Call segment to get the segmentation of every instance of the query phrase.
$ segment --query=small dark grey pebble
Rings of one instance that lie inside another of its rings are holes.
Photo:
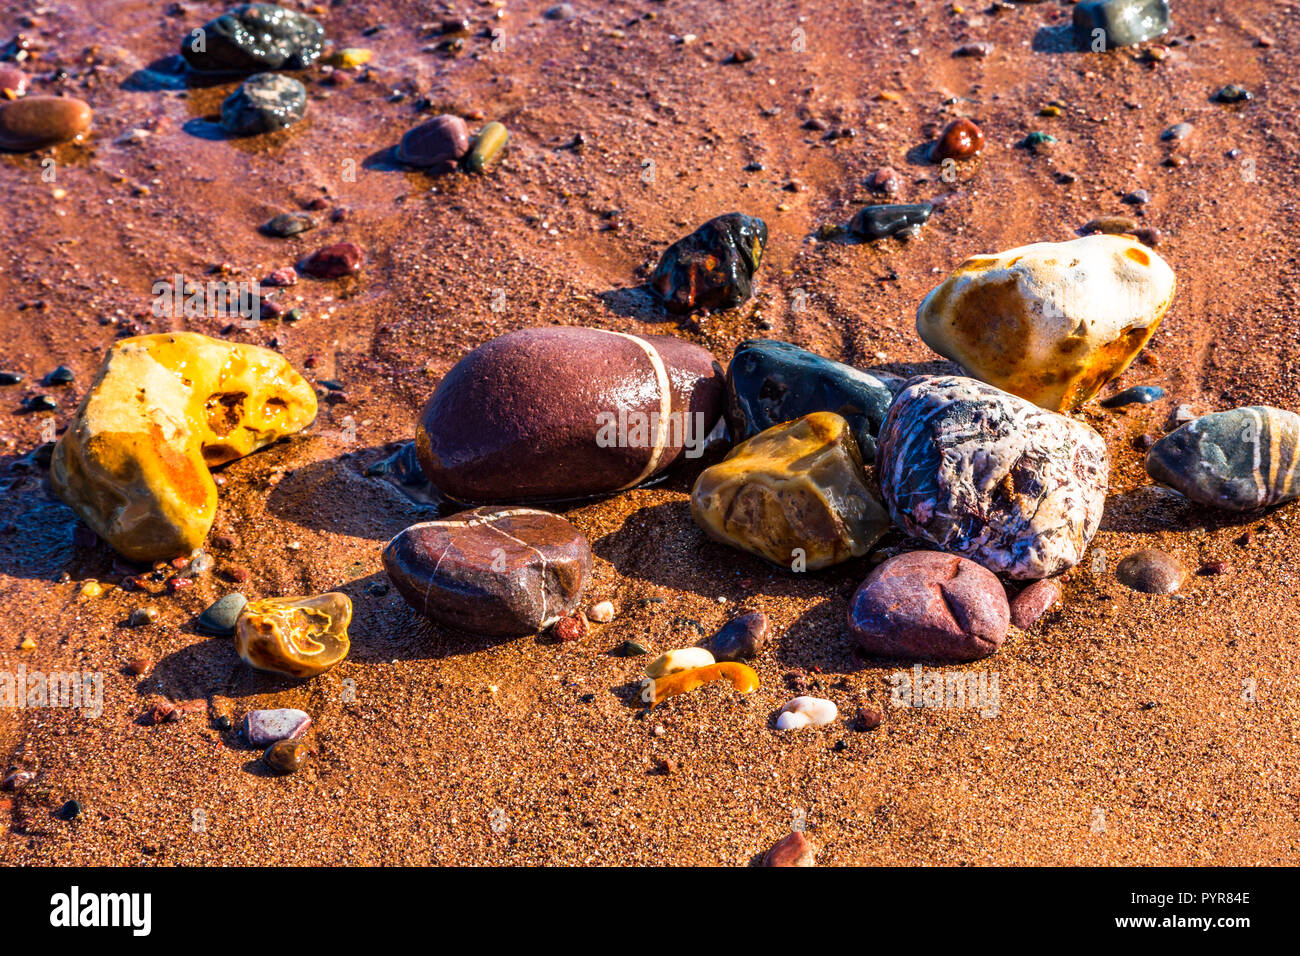
[[[1154,402],[1164,397],[1166,393],[1164,389],[1158,386],[1133,386],[1101,401],[1102,406],[1108,408],[1116,408],[1136,403],[1147,404]]]
[[[53,411],[58,408],[58,404],[56,400],[48,396],[42,395],[36,395],[25,400],[22,405],[23,410],[28,412],[49,411]]]
[[[198,621],[198,629],[206,633],[218,636],[229,636],[234,634],[237,620],[247,604],[247,599],[242,593],[232,592],[219,599],[202,612]]]
[[[65,366],[61,365],[46,375],[44,380],[44,384],[49,385],[62,385],[71,383],[74,379],[74,374],[72,370]]]

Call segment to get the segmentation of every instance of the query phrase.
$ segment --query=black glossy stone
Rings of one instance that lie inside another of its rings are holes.
[[[875,376],[779,340],[752,339],[742,342],[736,349],[726,376],[728,422],[736,442],[746,440],[773,426],[818,411],[838,413],[848,421],[865,462],[875,459],[875,439],[894,394]]]
[[[1103,400],[1099,403],[1105,408],[1117,408],[1132,404],[1148,404],[1159,400],[1165,396],[1165,390],[1158,386],[1133,386]]]
[[[236,135],[254,135],[284,129],[301,120],[306,112],[306,90],[302,83],[291,77],[274,73],[261,73],[250,77],[221,104],[221,126],[229,133]]]
[[[767,242],[767,227],[762,219],[738,213],[729,213],[710,220],[689,235],[672,244],[663,254],[649,281],[649,287],[663,302],[668,312],[688,313],[697,309],[717,311],[733,308],[746,302],[753,294],[754,278]]]
[[[1096,30],[1103,31],[1106,48],[1137,44],[1164,34],[1170,28],[1170,12],[1168,0],[1091,0],[1079,4],[1074,8],[1073,23],[1076,41],[1081,47],[1092,49]]]
[[[861,239],[874,240],[892,237],[905,238],[915,235],[932,215],[933,207],[931,203],[912,204],[887,204],[866,206],[859,210],[850,223],[850,231]]]
[[[44,379],[44,384],[49,385],[62,385],[71,383],[75,377],[73,371],[66,366],[61,365],[46,375]]]
[[[324,31],[320,23],[304,14],[272,4],[256,3],[242,5],[210,21],[198,30],[189,32],[181,43],[181,54],[192,69],[208,72],[240,72],[249,73],[266,70],[307,68],[320,57],[324,43]]]

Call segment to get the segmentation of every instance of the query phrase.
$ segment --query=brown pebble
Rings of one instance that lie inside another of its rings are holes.
[[[1155,444],[1157,440],[1154,436],[1147,434],[1143,434],[1136,437],[1133,441],[1133,447],[1140,451],[1147,451]]]
[[[896,195],[901,189],[901,180],[899,174],[891,167],[886,166],[877,169],[866,178],[866,187],[874,192],[890,195]]]
[[[228,534],[213,534],[209,540],[213,548],[224,550],[233,550],[237,549],[239,545],[239,541],[235,536]]]
[[[0,149],[19,151],[35,150],[73,139],[83,134],[90,128],[93,112],[88,104],[81,100],[71,97],[39,96],[28,96],[0,104]]]
[[[1224,560],[1207,561],[1200,569],[1200,573],[1206,575],[1219,575],[1227,573],[1231,570],[1230,564]]]
[[[1033,583],[1020,592],[1010,604],[1010,615],[1011,623],[1023,630],[1029,629],[1050,608],[1061,599],[1061,591],[1059,585],[1052,579],[1043,579]]]
[[[222,570],[222,574],[225,578],[233,583],[243,583],[249,580],[250,574],[246,569],[238,566],[232,566]]]
[[[364,263],[365,256],[360,246],[350,242],[341,242],[323,247],[310,255],[299,264],[298,272],[309,277],[320,279],[336,279],[354,275],[360,271]]]
[[[567,643],[579,640],[588,633],[589,626],[585,615],[580,612],[575,615],[562,618],[552,626],[552,633],[559,641]]]
[[[285,775],[294,773],[304,765],[309,753],[307,745],[299,740],[291,739],[285,739],[272,744],[263,754],[263,762],[269,769],[278,774]]]
[[[775,844],[764,856],[763,867],[808,867],[815,866],[815,856],[814,847],[801,831],[794,831]]]
[[[1116,568],[1116,578],[1124,585],[1139,592],[1153,594],[1166,594],[1176,592],[1184,581],[1185,571],[1175,558],[1157,549],[1142,549],[1125,557]]]
[[[1236,539],[1236,544],[1241,547],[1248,547],[1253,543],[1255,535],[1253,531],[1248,529]]]
[[[152,662],[146,658],[138,658],[127,662],[125,668],[128,673],[134,676],[142,676],[147,674],[151,670]]]
[[[157,725],[162,723],[179,721],[184,714],[168,701],[159,701],[151,706],[146,715],[146,722],[152,725]]]
[[[871,703],[864,703],[859,706],[857,713],[858,726],[865,731],[870,731],[879,727],[884,719],[884,712],[879,706]]]
[[[967,118],[958,118],[947,125],[932,148],[930,157],[938,163],[946,159],[963,160],[974,157],[981,152],[985,144],[985,136],[979,126]]]

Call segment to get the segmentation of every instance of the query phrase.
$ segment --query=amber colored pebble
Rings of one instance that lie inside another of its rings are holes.
[[[974,157],[983,150],[985,143],[984,132],[972,121],[965,118],[958,118],[947,125],[932,149],[932,159],[941,162],[946,159],[963,160]]]
[[[745,695],[754,691],[761,685],[758,676],[754,670],[745,665],[732,662],[723,662],[711,665],[673,673],[664,677],[648,679],[642,683],[642,700],[653,707],[666,698],[688,692],[715,680],[729,680],[736,691]]]

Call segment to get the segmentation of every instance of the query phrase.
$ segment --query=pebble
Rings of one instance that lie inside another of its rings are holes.
[[[776,722],[776,729],[784,731],[804,728],[810,726],[822,726],[830,724],[838,717],[838,708],[832,701],[812,696],[798,696],[789,701],[780,709]]]
[[[1095,218],[1087,222],[1079,231],[1086,235],[1090,234],[1101,233],[1116,235],[1132,234],[1138,227],[1137,221],[1129,217],[1117,216]]]
[[[1125,204],[1134,205],[1145,205],[1149,203],[1151,199],[1150,193],[1145,189],[1138,189],[1124,195],[1122,200]]]
[[[1170,13],[1168,0],[1089,0],[1074,7],[1073,26],[1076,41],[1081,48],[1093,49],[1095,31],[1103,31],[1105,48],[1138,44],[1162,35],[1170,29]]]
[[[577,611],[591,574],[592,556],[587,539],[562,517],[537,509],[509,506],[482,507],[409,527],[392,539],[383,550],[383,565],[398,590],[415,610],[438,623],[477,633],[512,637],[535,633]]]
[[[1167,142],[1180,142],[1184,141],[1190,137],[1193,131],[1193,125],[1187,122],[1180,122],[1169,127],[1162,132],[1161,139]]]
[[[243,725],[244,736],[250,745],[255,746],[266,747],[279,741],[295,739],[303,736],[311,725],[311,720],[308,714],[301,710],[285,708],[254,710],[246,714]]]
[[[1050,134],[1040,131],[1032,131],[1026,135],[1019,145],[1023,148],[1036,152],[1042,151],[1045,147],[1049,147],[1057,142],[1057,138]]]
[[[439,115],[428,120],[404,134],[397,148],[396,157],[401,163],[425,169],[434,174],[443,174],[455,171],[469,150],[469,132],[464,120],[454,115]]]
[[[148,674],[152,666],[152,662],[147,658],[136,658],[127,662],[125,668],[128,673],[133,676],[144,676]]]
[[[866,187],[874,192],[882,193],[888,195],[896,195],[901,189],[901,176],[891,167],[882,167],[877,169],[866,178]]]
[[[597,623],[607,623],[613,620],[615,616],[615,608],[611,601],[603,601],[594,605],[588,612],[588,617]]]
[[[217,600],[200,614],[197,624],[198,629],[204,633],[219,636],[229,636],[234,635],[238,619],[248,602],[246,596],[238,592],[233,592]]]
[[[264,764],[273,772],[280,775],[288,775],[296,772],[306,763],[309,753],[307,745],[300,741],[292,739],[276,741],[268,747],[262,757]]]
[[[288,287],[297,284],[298,276],[296,270],[292,267],[281,267],[271,271],[263,281],[263,285],[274,287]]]
[[[69,384],[74,381],[75,376],[73,371],[66,366],[60,365],[53,370],[44,377],[43,384],[50,386],[55,386]]]
[[[848,628],[862,650],[872,656],[921,660],[973,661],[994,653],[1000,648],[1008,630],[1010,611],[1003,586],[992,572],[970,560],[942,552],[918,551],[893,556],[872,571],[853,595],[848,608]]]
[[[499,160],[504,154],[510,140],[509,132],[502,123],[494,121],[486,124],[474,138],[465,157],[465,169],[471,173],[483,173],[489,165]]]
[[[57,400],[47,395],[37,395],[26,398],[21,404],[23,411],[31,413],[32,412],[52,411],[57,410],[58,406]]]
[[[1134,240],[1113,235],[1097,234],[1065,242],[1032,244],[996,254],[970,257],[924,299],[917,311],[917,331],[933,350],[957,363],[973,376],[1053,411],[1065,411],[1081,405],[1126,369],[1156,330],[1174,299],[1175,274],[1160,256]]]
[[[1245,88],[1236,84],[1230,84],[1221,88],[1213,95],[1213,99],[1217,102],[1229,104],[1241,103],[1253,99],[1253,94]]]
[[[752,611],[734,618],[717,631],[710,640],[710,644],[714,658],[719,661],[736,661],[753,659],[759,655],[767,644],[769,633],[769,622],[766,614],[760,611]]]
[[[877,240],[891,237],[900,239],[913,237],[930,218],[934,207],[930,202],[914,204],[889,204],[864,206],[855,214],[849,225],[850,232],[865,240]]]
[[[373,51],[367,48],[360,48],[350,47],[341,49],[330,55],[328,63],[332,66],[342,69],[356,69],[370,62],[373,57]]]
[[[572,19],[575,14],[573,6],[567,3],[562,3],[546,8],[543,12],[544,19],[555,21],[563,21]]]
[[[958,57],[983,58],[990,56],[994,49],[994,45],[989,42],[975,42],[965,44],[957,48],[954,52],[954,56]]]
[[[1010,619],[1012,624],[1023,630],[1029,629],[1043,614],[1061,599],[1061,591],[1059,585],[1053,579],[1042,579],[1031,584],[1019,593],[1010,603]]]
[[[1040,408],[1013,395],[966,377],[913,378],[892,406],[881,431],[877,468],[882,494],[895,523],[908,535],[931,541],[945,551],[967,557],[997,573],[1020,579],[1035,579],[1053,575],[1078,563],[1100,524],[1109,474],[1106,446],[1100,435],[1086,424]]]
[[[793,831],[774,845],[763,857],[763,867],[815,867],[815,849],[802,831]]]
[[[735,446],[723,461],[702,471],[691,493],[691,516],[710,537],[796,571],[814,570],[864,555],[889,528],[888,516],[866,485],[861,457],[846,420],[831,412],[816,412],[769,429]]]
[[[931,160],[940,163],[946,159],[963,160],[973,158],[983,150],[985,143],[985,136],[980,127],[968,118],[958,118],[947,125],[931,148]]]
[[[128,626],[135,627],[145,626],[154,623],[158,617],[158,612],[156,608],[147,606],[133,609],[128,618]]]
[[[1185,579],[1185,571],[1176,559],[1164,552],[1153,549],[1142,549],[1127,556],[1116,566],[1116,578],[1124,585],[1136,591],[1152,594],[1167,594],[1177,591]]]
[[[1154,480],[1173,488],[1200,505],[1238,512],[1280,504],[1300,497],[1300,415],[1268,406],[1252,406],[1204,415],[1191,421],[1162,438],[1147,453],[1146,470]]]
[[[723,662],[704,667],[681,671],[658,678],[648,678],[641,683],[641,700],[652,708],[669,697],[689,692],[707,683],[719,680],[727,680],[738,693],[747,694],[754,692],[761,685],[758,676],[749,666],[733,662]]]
[[[124,338],[110,348],[89,392],[54,449],[49,472],[54,489],[96,534],[123,556],[136,561],[170,560],[198,549],[212,524],[217,508],[217,485],[208,469],[238,459],[310,424],[316,415],[316,397],[310,386],[280,354],[257,346],[224,342],[189,331]],[[169,423],[165,437],[159,430],[160,415]],[[121,501],[132,502],[129,510],[118,506]]]
[[[224,130],[232,135],[246,136],[272,132],[286,128],[300,121],[306,115],[306,89],[301,82],[291,77],[276,73],[261,73],[250,77],[223,101],[221,108],[221,124]]]
[[[306,213],[293,212],[279,214],[263,224],[262,230],[269,235],[281,238],[287,238],[317,227],[317,220],[312,216]]]
[[[728,425],[735,440],[745,440],[775,426],[814,412],[835,412],[847,420],[864,461],[874,461],[877,434],[894,394],[880,378],[780,340],[748,339],[737,345],[726,374],[726,401]]]
[[[1133,404],[1148,404],[1162,399],[1166,393],[1164,389],[1158,386],[1132,386],[1105,399],[1101,400],[1099,404],[1107,408],[1118,408]]]
[[[24,376],[20,372],[4,371],[0,373],[0,386],[9,386],[19,384],[24,380]]]
[[[350,648],[348,629],[352,614],[352,605],[348,596],[336,591],[314,596],[267,598],[247,604],[237,621],[235,638],[238,655],[253,668],[306,679],[326,672],[344,659]]]
[[[646,647],[636,641],[626,640],[611,651],[614,656],[623,657],[630,657],[647,655],[649,651]]]
[[[24,95],[28,88],[30,79],[26,73],[14,67],[0,64],[0,98],[11,99],[16,99]]]
[[[865,731],[871,731],[876,729],[884,722],[884,712],[879,706],[865,701],[858,707],[856,719],[859,728]]]
[[[646,677],[658,678],[681,671],[710,666],[715,663],[714,657],[708,650],[698,647],[689,647],[669,651],[659,656],[645,668]]]
[[[0,150],[24,152],[45,148],[78,138],[90,129],[94,113],[87,103],[74,97],[26,96],[9,102],[0,102]]]
[[[675,242],[664,251],[648,282],[649,288],[663,303],[668,312],[683,314],[698,310],[714,312],[735,308],[749,300],[754,293],[755,277],[767,244],[768,232],[766,223],[760,218],[734,212],[713,218],[689,235]]]
[[[181,44],[181,54],[191,68],[198,71],[251,73],[266,70],[300,70],[311,66],[321,55],[324,44],[324,31],[320,23],[305,14],[272,4],[254,3],[239,6],[205,24],[201,33],[189,31]]]
[[[459,501],[476,502],[572,499],[635,487],[683,459],[702,456],[704,441],[721,415],[725,380],[710,352],[674,336],[643,336],[570,326],[522,329],[491,340],[466,355],[443,378],[419,417],[416,440],[419,463],[434,486]]]
[[[365,258],[364,252],[360,246],[351,242],[339,242],[320,248],[303,260],[298,266],[298,272],[309,277],[326,280],[341,278],[354,275],[360,272],[364,264]]]

